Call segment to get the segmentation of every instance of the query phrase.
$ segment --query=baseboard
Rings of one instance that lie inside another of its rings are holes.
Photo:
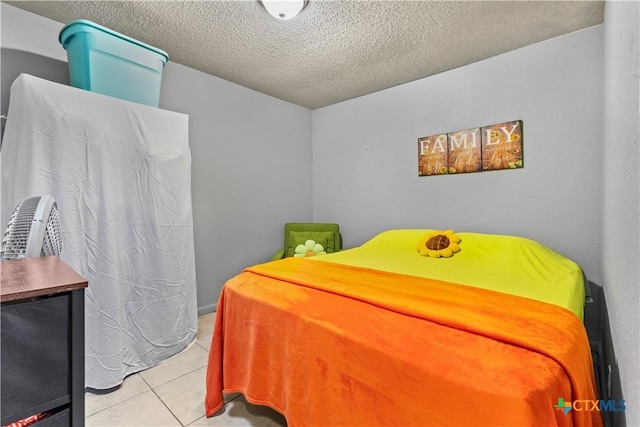
[[[198,307],[197,312],[199,317],[203,315],[211,313],[217,311],[217,303],[209,305],[206,306]]]

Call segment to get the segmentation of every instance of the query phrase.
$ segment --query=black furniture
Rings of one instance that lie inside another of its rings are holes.
[[[46,413],[52,414],[35,424],[40,427],[53,426],[84,426],[84,290],[88,282],[57,257],[41,257],[0,262],[1,369],[2,373],[0,390],[1,402],[1,424],[5,425],[37,414]]]

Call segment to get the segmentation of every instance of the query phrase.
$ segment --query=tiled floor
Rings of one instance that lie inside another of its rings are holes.
[[[209,419],[204,416],[205,377],[208,352],[211,340],[215,312],[199,317],[198,322],[198,331],[196,343],[177,355],[148,370],[127,377],[122,386],[115,391],[105,394],[85,393],[86,426],[155,426],[260,426],[277,427],[287,426],[283,416],[269,408],[250,404],[240,394],[226,395],[224,412]]]

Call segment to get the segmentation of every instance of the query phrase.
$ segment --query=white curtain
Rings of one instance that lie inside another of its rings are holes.
[[[184,349],[195,337],[197,330],[197,309],[190,176],[191,160],[188,142],[188,116],[77,89],[22,74],[12,85],[7,123],[2,145],[1,219],[4,228],[17,202],[34,195],[51,194],[57,201],[63,233],[63,249],[61,258],[89,281],[89,287],[85,294],[85,335],[86,387],[105,389],[119,385],[126,376],[153,366]]]

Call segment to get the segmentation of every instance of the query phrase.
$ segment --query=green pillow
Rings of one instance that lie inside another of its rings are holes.
[[[289,231],[287,237],[288,245],[285,249],[285,256],[290,257],[294,255],[295,249],[299,244],[303,244],[308,240],[312,240],[322,245],[327,253],[335,252],[335,236],[333,231]]]

